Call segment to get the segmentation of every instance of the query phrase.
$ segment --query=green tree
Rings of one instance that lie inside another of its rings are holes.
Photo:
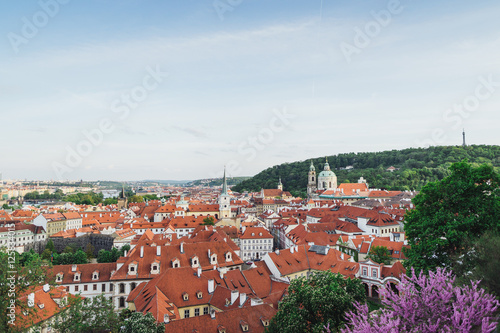
[[[18,253],[0,249],[0,313],[4,314],[0,318],[0,332],[17,332],[17,327],[9,324],[10,319],[10,307],[27,314],[23,316],[24,320],[23,324],[29,324],[31,319],[37,310],[37,307],[28,307],[26,300],[22,301],[20,296],[27,294],[32,286],[42,285],[49,282],[47,277],[45,264],[40,257],[33,256],[30,261],[25,261],[24,266],[20,262],[21,257]],[[21,318],[16,317],[16,321]]]
[[[73,256],[73,260],[72,264],[84,264],[88,263],[87,257],[86,253],[82,250],[80,248]]]
[[[495,232],[500,231],[500,208],[499,189],[500,181],[498,175],[491,166],[485,165],[474,167],[465,161],[453,164],[450,168],[451,174],[443,180],[427,184],[413,200],[415,208],[406,214],[405,233],[411,248],[405,252],[408,258],[405,264],[412,267],[418,272],[422,269],[426,271],[435,269],[443,266],[454,270],[457,263],[453,258],[471,255],[471,245],[488,230]]]
[[[103,294],[92,298],[71,297],[69,303],[69,308],[56,317],[52,326],[54,330],[60,333],[77,333],[118,332],[120,327],[120,319],[117,313],[114,312],[114,307],[111,299],[106,298]]]
[[[72,247],[68,245],[68,246],[65,247],[63,251],[63,253],[70,253],[70,254],[74,253],[74,251],[73,247]]]
[[[457,263],[455,266],[455,272],[458,282],[465,284],[472,280],[479,280],[482,287],[495,294],[500,297],[500,269],[500,235],[491,232],[487,232],[471,245],[472,250],[468,256],[460,255],[454,258]]]
[[[390,262],[392,258],[389,251],[387,247],[383,246],[375,246],[373,247],[372,247],[367,257],[368,258],[380,264],[382,263],[386,264],[390,264]]]
[[[131,203],[137,203],[144,202],[144,198],[142,196],[138,195],[134,195],[130,197],[128,201]]]
[[[124,325],[121,331],[123,333],[165,333],[165,324],[157,324],[156,321],[149,311],[145,316],[140,312],[134,312],[131,316],[124,321]]]
[[[209,216],[203,219],[203,225],[212,225],[212,227],[215,223],[215,221],[214,217],[210,216]]]
[[[94,258],[94,254],[95,248],[91,243],[89,243],[86,245],[85,252],[88,260],[89,260]]]
[[[120,256],[124,256],[125,252],[125,251],[129,252],[131,247],[130,246],[129,244],[126,244],[120,248]]]
[[[41,257],[42,259],[50,261],[52,256],[52,251],[51,253],[50,249],[47,248],[42,252]]]
[[[279,305],[279,309],[277,313],[272,319],[268,328],[268,332],[298,333],[307,332],[323,332],[324,327],[329,325],[330,329],[337,329],[343,326],[345,322],[345,313],[354,308],[353,302],[366,302],[365,290],[360,280],[347,278],[340,274],[335,274],[329,271],[322,271],[314,274],[308,279],[304,277],[292,280],[288,289],[288,293]]]
[[[112,253],[103,249],[101,249],[98,253],[97,262],[100,263],[108,263],[113,262]]]
[[[50,239],[47,243],[45,247],[45,249],[49,249],[51,252],[51,253],[55,252],[55,246],[53,242],[54,241]]]

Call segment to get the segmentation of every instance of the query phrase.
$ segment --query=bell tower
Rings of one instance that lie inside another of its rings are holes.
[[[308,180],[307,191],[308,197],[310,197],[315,193],[317,188],[316,185],[316,181],[317,181],[316,177],[316,173],[315,168],[312,161],[311,162],[311,163],[308,175]]]

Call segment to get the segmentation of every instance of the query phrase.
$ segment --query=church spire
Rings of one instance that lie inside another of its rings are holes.
[[[463,147],[466,147],[465,132],[464,128],[463,130],[463,134],[462,132],[463,136]]]
[[[221,195],[228,195],[227,187],[226,170],[224,167],[223,183],[222,186],[222,190]]]

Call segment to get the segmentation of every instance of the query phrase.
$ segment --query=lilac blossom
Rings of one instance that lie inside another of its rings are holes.
[[[452,272],[440,268],[435,272],[429,272],[428,276],[422,273],[417,276],[413,270],[411,277],[403,276],[401,282],[397,287],[399,293],[394,291],[388,286],[382,291],[382,304],[386,308],[370,313],[366,304],[355,303],[355,310],[347,314],[348,323],[341,333],[374,333],[385,332],[389,333],[408,332],[430,333],[435,332],[456,332],[460,333],[475,332],[489,333],[495,330],[497,323],[493,317],[500,304],[493,295],[487,293],[478,286],[479,281],[471,282],[471,285],[453,287],[455,277]]]

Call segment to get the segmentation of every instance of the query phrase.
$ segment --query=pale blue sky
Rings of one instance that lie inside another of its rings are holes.
[[[275,164],[346,152],[378,151],[435,144],[452,145],[461,143],[461,128],[466,127],[468,143],[498,145],[500,137],[500,3],[496,1],[401,1],[397,11],[383,26],[376,22],[372,12],[388,11],[390,1],[320,0],[272,0],[84,1],[64,1],[50,18],[40,5],[57,0],[38,1],[3,1],[0,7],[0,101],[2,137],[0,167],[4,179],[83,179],[88,180],[193,179],[220,176],[225,163],[231,176],[252,175]],[[113,105],[120,102],[121,96],[143,86],[143,79],[149,75],[147,68],[158,68],[169,75],[124,118],[113,111]],[[67,149],[75,149],[86,140],[81,131],[95,129],[105,117],[115,126],[91,152],[72,165],[66,164]],[[367,47],[355,43],[356,30],[374,27]],[[480,103],[468,110],[453,109],[454,104],[474,103],[477,88],[481,94]],[[348,62],[340,47],[348,44],[359,47]],[[273,117],[284,110],[293,116],[283,125]],[[213,3],[224,4],[231,9],[219,14]],[[39,25],[37,33],[26,29],[26,22]],[[485,88],[483,80],[499,83]],[[252,137],[262,136],[253,149]]]

